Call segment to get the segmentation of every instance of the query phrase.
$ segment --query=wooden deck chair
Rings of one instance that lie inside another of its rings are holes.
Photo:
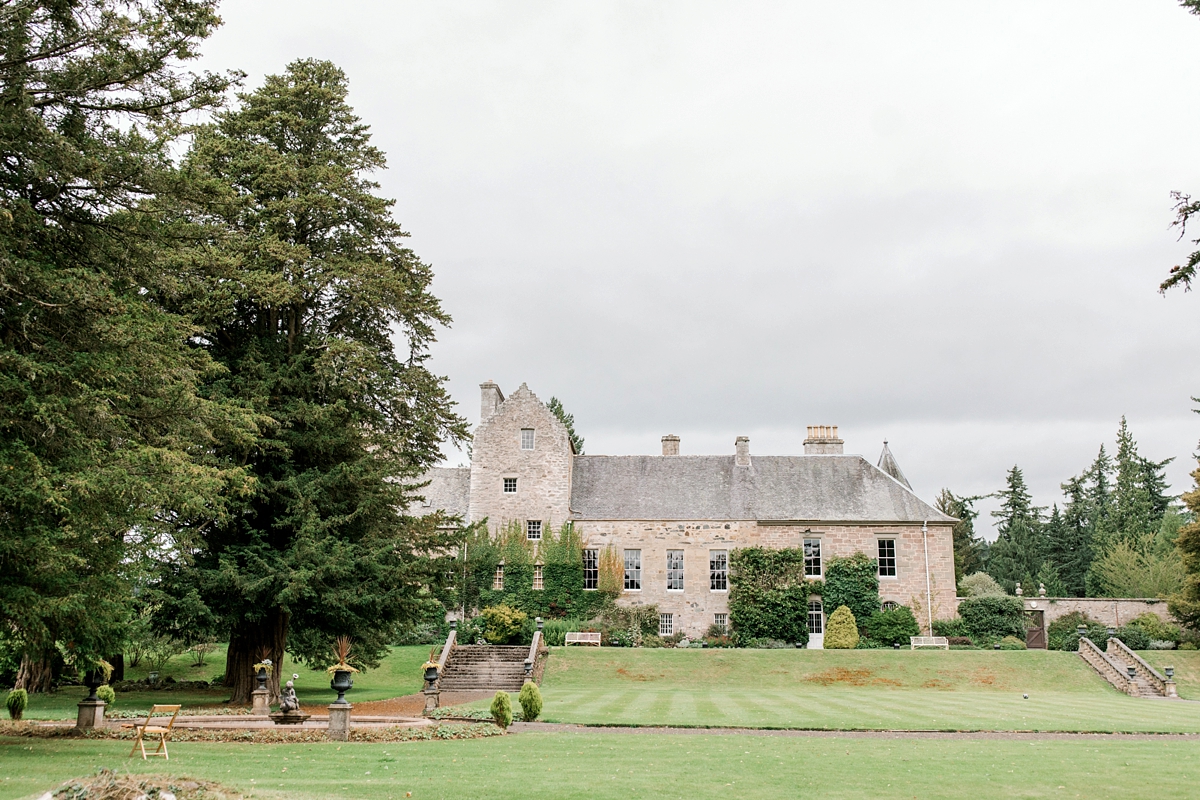
[[[156,705],[152,706],[144,721],[133,726],[136,731],[136,741],[129,755],[131,758],[140,747],[143,760],[147,759],[148,755],[161,756],[168,760],[167,742],[177,715],[181,707],[180,705]],[[148,735],[157,735],[159,739],[159,745],[152,753],[147,754],[144,744],[144,738]],[[155,714],[170,715],[169,719],[164,716],[155,718]]]

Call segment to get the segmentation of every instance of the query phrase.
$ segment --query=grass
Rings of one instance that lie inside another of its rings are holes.
[[[1175,679],[1180,697],[1185,699],[1200,700],[1200,651],[1139,651],[1139,655],[1162,674],[1164,667],[1171,666],[1175,668]]]
[[[332,744],[270,745],[178,743],[172,747],[170,773],[220,782],[256,797],[321,798],[427,798],[489,797],[498,800],[528,797],[531,791],[556,798],[627,798],[649,796],[692,799],[782,796],[804,798],[1121,798],[1147,796],[1169,800],[1194,797],[1200,770],[1200,741],[1179,739],[1116,741],[913,740],[695,735],[533,733],[472,741],[337,745]],[[141,773],[167,771],[167,763],[126,759],[127,742],[7,739],[0,739],[0,800],[36,795],[68,779],[105,767]]]
[[[354,675],[354,688],[347,697],[354,703],[391,698],[419,692],[423,686],[421,666],[430,652],[427,646],[390,647],[390,652],[379,668]],[[114,710],[143,710],[155,703],[181,703],[185,708],[222,705],[230,696],[226,689],[198,690],[182,690],[119,692]],[[30,695],[26,717],[30,719],[66,719],[76,717],[78,702],[88,693],[84,687],[65,687],[56,692]],[[322,670],[316,671],[296,662],[289,655],[283,662],[283,675],[289,678],[294,673],[299,674],[297,693],[302,702],[332,702],[336,695],[329,687],[330,677]],[[160,670],[161,678],[173,677],[177,680],[209,680],[224,672],[225,646],[221,645],[209,657],[207,666],[200,668],[193,667],[191,654],[178,655]],[[149,668],[143,662],[138,668],[126,668],[125,679],[134,680],[146,677]]]
[[[1133,699],[1115,691],[1073,653],[1037,651],[806,651],[634,650],[557,648],[548,664],[542,691],[545,702],[543,720],[600,725],[720,726],[831,729],[1026,730],[1152,732],[1200,732],[1200,708],[1191,704]]]

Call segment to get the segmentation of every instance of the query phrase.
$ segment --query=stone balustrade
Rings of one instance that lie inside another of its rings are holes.
[[[1086,637],[1081,637],[1079,643],[1079,653],[1084,660],[1112,685],[1120,691],[1137,698],[1140,694],[1137,684],[1123,670],[1119,669],[1097,645]]]
[[[1159,673],[1137,654],[1126,646],[1122,641],[1114,637],[1107,640],[1107,654],[1115,656],[1134,666],[1137,674],[1147,681],[1160,696],[1167,697],[1178,697],[1174,680],[1169,680]]]

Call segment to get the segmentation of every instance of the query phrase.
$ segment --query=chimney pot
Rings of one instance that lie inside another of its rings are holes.
[[[735,464],[738,466],[750,466],[749,438],[745,436],[738,436],[735,441],[735,447],[736,451]]]
[[[804,443],[804,451],[806,455],[815,454],[842,454],[844,442],[838,437],[838,426],[820,425],[807,426],[807,437]]]
[[[679,456],[680,437],[672,434],[661,436],[662,456]]]

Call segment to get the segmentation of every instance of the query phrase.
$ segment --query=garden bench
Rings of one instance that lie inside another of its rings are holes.
[[[136,741],[128,757],[132,757],[140,747],[144,761],[148,755],[145,750],[143,738],[147,735],[157,735],[159,739],[159,744],[155,751],[149,755],[157,756],[161,755],[168,761],[167,742],[181,705],[153,705],[145,719],[141,722],[123,727],[133,727],[136,731]],[[162,716],[155,719],[154,714],[170,714],[169,718]]]
[[[918,636],[914,637],[910,637],[910,649],[914,650],[918,648],[931,647],[949,650],[949,643],[947,637],[928,636]]]
[[[588,645],[593,644],[597,646],[601,646],[601,632],[567,632],[565,635],[564,646],[572,644],[579,644]]]

